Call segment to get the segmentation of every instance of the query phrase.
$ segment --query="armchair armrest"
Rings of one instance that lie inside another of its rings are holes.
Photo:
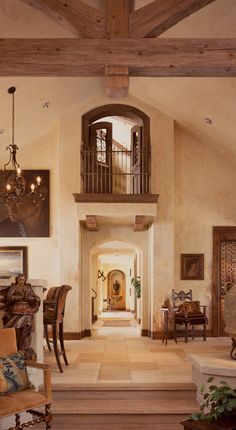
[[[51,386],[51,368],[49,365],[42,363],[35,362],[30,360],[26,360],[26,366],[38,369],[43,370],[44,374],[44,394],[49,403],[50,403],[52,399]]]

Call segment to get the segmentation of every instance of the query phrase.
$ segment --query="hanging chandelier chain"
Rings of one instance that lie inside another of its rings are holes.
[[[14,93],[12,93],[12,145],[14,145],[15,129],[15,100]]]
[[[31,204],[35,206],[39,206],[41,202],[45,199],[46,191],[44,186],[42,186],[42,180],[40,176],[37,176],[32,182],[30,187],[23,175],[19,164],[16,159],[16,154],[19,148],[15,143],[15,95],[16,87],[9,87],[8,92],[12,97],[12,141],[6,148],[9,152],[9,158],[8,162],[4,165],[3,172],[3,176],[0,175],[0,203],[2,202],[9,207],[16,204],[20,203],[25,198],[30,199]],[[11,164],[14,170],[7,170],[7,168]]]

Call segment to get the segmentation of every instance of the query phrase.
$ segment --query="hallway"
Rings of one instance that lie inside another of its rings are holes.
[[[45,361],[52,365],[52,384],[119,384],[126,385],[134,384],[191,383],[191,365],[187,358],[189,353],[213,354],[215,356],[228,358],[231,343],[229,338],[209,338],[204,343],[201,338],[189,341],[186,345],[181,338],[176,345],[173,340],[169,340],[166,346],[159,340],[154,340],[140,336],[140,329],[135,320],[131,319],[131,326],[103,326],[103,322],[110,316],[108,312],[105,317],[99,318],[93,327],[93,333],[91,338],[86,338],[79,341],[65,341],[69,367],[63,366],[64,373],[60,374],[56,365],[54,355],[45,349]],[[122,315],[122,320],[130,320],[128,313],[118,312],[112,315],[113,320]]]

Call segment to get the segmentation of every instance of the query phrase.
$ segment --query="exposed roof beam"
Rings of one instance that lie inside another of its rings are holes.
[[[86,225],[88,230],[91,231],[98,231],[98,225],[96,216],[92,215],[86,215]]]
[[[80,0],[65,0],[67,1],[59,0],[21,0],[21,1],[38,10],[68,30],[74,35],[89,38],[100,38],[104,37],[104,32],[105,26],[103,14],[98,10],[86,4]]]
[[[144,38],[142,37],[152,38],[156,37],[185,18],[216,0],[155,0],[141,8],[134,11],[130,15],[130,38]]]
[[[126,0],[119,0],[113,1],[109,0],[105,0],[105,37],[108,39],[127,39],[129,36],[129,2]],[[107,65],[105,69],[105,91],[106,95],[113,98],[124,97],[128,94],[129,80],[129,71],[127,66],[111,66]]]
[[[135,216],[134,227],[134,231],[144,231],[145,227],[144,222],[145,218],[146,217],[141,215],[137,215]]]
[[[0,76],[104,76],[105,66],[124,66],[129,67],[130,76],[236,76],[236,38],[228,39],[163,39],[122,40],[60,39],[0,39]]]

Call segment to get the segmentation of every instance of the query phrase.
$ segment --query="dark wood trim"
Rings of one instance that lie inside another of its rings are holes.
[[[82,332],[82,338],[87,337],[91,337],[92,333],[91,334],[91,329],[84,329]]]
[[[148,337],[149,333],[148,329],[142,329],[141,332],[141,336],[146,337]]]
[[[80,332],[65,332],[64,335],[64,340],[81,340],[82,338],[82,333]]]
[[[157,194],[141,194],[143,195],[133,194],[91,194],[75,193],[73,194],[75,203],[131,203],[146,203],[148,204],[153,203],[157,203],[159,195]]]
[[[220,275],[219,271],[220,265],[220,242],[230,240],[236,240],[236,226],[213,226],[213,249],[212,272],[212,334],[215,338],[220,335]]]

